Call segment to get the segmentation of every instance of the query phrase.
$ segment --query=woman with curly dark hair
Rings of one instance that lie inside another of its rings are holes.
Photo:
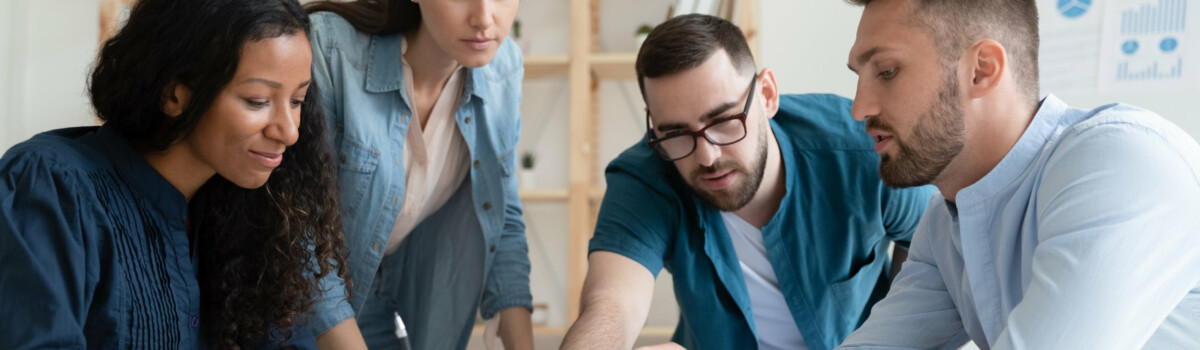
[[[333,274],[348,279],[338,206],[336,169],[326,137],[326,125],[310,73],[309,20],[295,0],[141,0],[133,9],[125,27],[102,46],[88,89],[102,126],[62,129],[41,134],[10,149],[0,161],[0,315],[9,320],[0,330],[0,348],[141,348],[150,349],[274,347],[284,345],[315,347],[305,319],[320,292],[317,281]]]

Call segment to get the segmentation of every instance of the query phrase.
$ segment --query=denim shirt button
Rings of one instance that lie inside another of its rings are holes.
[[[490,210],[492,206],[491,206],[490,202],[485,202],[483,205],[483,209],[486,210]]]
[[[480,168],[481,164],[480,161],[476,160],[473,163],[473,167],[477,169]]]
[[[197,328],[199,325],[199,318],[197,317],[192,317],[190,322],[189,325],[192,328]]]
[[[496,247],[495,245],[491,245],[490,250],[490,252],[494,252],[496,251]]]
[[[464,121],[466,124],[470,124],[472,119],[471,117],[466,117]]]

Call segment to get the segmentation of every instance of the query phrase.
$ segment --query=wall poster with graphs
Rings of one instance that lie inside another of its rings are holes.
[[[1111,93],[1188,90],[1200,88],[1200,0],[1039,0],[1039,11],[1041,15],[1041,65],[1043,88],[1056,92]]]

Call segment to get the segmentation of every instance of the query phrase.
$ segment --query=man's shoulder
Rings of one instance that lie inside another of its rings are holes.
[[[605,170],[605,174],[612,181],[612,177],[623,177],[645,185],[650,189],[666,194],[674,191],[670,182],[678,178],[678,174],[673,165],[661,159],[648,144],[645,134],[639,141],[625,150],[609,163]]]
[[[1096,148],[1117,147],[1127,149],[1142,149],[1145,157],[1162,157],[1164,161],[1184,161],[1193,172],[1200,171],[1200,147],[1192,136],[1175,124],[1154,112],[1134,106],[1119,103],[1102,106],[1091,110],[1072,110],[1079,115],[1075,118],[1069,118],[1061,133],[1056,136],[1051,146],[1056,152],[1051,154],[1052,157],[1064,150],[1074,148]]]
[[[852,99],[832,94],[790,94],[780,96],[779,110],[773,119],[781,132],[785,134],[790,143],[801,150],[814,150],[873,151],[873,145],[865,131],[865,122],[855,121],[851,114]]]

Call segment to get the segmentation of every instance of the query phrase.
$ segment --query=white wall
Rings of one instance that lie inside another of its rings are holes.
[[[846,68],[847,57],[853,43],[861,10],[846,4],[840,0],[761,0],[760,30],[762,37],[759,60],[762,66],[773,69],[778,84],[784,93],[833,93],[848,97],[854,97],[856,76]]]
[[[95,54],[98,38],[99,1],[95,0],[12,0],[0,6],[3,31],[0,35],[0,75],[0,109],[4,119],[0,123],[5,129],[0,135],[0,150],[5,150],[12,145],[43,131],[64,127],[94,124],[94,119],[86,93],[85,81]]]
[[[16,8],[17,2],[7,2],[0,5],[0,153],[12,144],[13,131],[16,127],[15,122],[16,118],[10,91],[14,82],[11,72],[13,64],[12,53],[16,50],[12,48],[12,40],[14,36],[14,29],[18,24],[13,17],[13,13],[17,12]]]

